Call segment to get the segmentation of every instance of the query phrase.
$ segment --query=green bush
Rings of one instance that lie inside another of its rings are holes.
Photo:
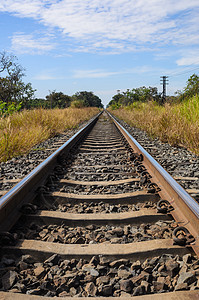
[[[4,117],[12,114],[15,112],[20,110],[22,106],[22,102],[18,103],[17,104],[13,102],[8,104],[6,102],[0,101],[0,117]]]

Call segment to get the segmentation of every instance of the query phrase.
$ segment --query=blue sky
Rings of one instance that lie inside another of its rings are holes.
[[[122,91],[142,86],[157,86],[159,91],[163,91],[160,82],[160,76],[165,75],[169,76],[168,94],[172,95],[175,91],[183,88],[186,84],[188,77],[194,73],[199,73],[199,0],[104,0],[0,0],[0,50],[15,54],[18,58],[18,62],[26,69],[26,76],[24,80],[32,83],[33,88],[37,89],[36,97],[44,97],[51,91],[55,90],[70,95],[83,90],[92,91],[102,99],[103,103],[107,104],[118,90]]]

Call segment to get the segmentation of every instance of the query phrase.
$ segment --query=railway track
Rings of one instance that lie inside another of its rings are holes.
[[[70,298],[81,297],[117,297],[142,296],[142,299],[172,299],[197,299],[199,295],[199,239],[199,206],[162,168],[107,112],[103,112],[41,164],[0,199],[0,241],[1,245],[0,278],[0,299],[32,299],[58,297]]]

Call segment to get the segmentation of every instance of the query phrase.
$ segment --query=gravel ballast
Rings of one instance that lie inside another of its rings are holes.
[[[184,148],[180,146],[172,146],[167,143],[163,143],[157,138],[153,139],[144,131],[138,128],[132,127],[125,122],[116,118],[117,121],[137,140],[140,144],[163,168],[185,189],[194,189],[199,190],[199,156],[198,156]],[[199,193],[195,193],[191,195],[199,202]],[[190,177],[190,179],[182,180],[184,179],[177,179],[177,177]]]
[[[187,150],[181,147],[173,147],[166,143],[162,143],[158,138],[152,139],[142,130],[130,126],[123,121],[118,120],[124,127],[168,172],[174,177],[178,176],[185,177],[194,177],[196,180],[190,180],[176,179],[185,189],[199,189],[199,157]],[[0,186],[1,190],[8,190],[16,183],[7,182],[3,182],[3,180],[20,179],[27,175],[31,171],[40,163],[55,151],[55,143],[65,142],[87,123],[83,123],[78,129],[71,130],[64,134],[61,134],[42,143],[36,146],[29,154],[14,158],[6,162],[0,163]],[[102,176],[101,180],[118,180],[117,173],[109,179],[105,172]],[[84,175],[76,175],[74,179],[85,180]],[[199,198],[199,194],[193,194],[193,195],[197,201]],[[91,180],[96,180],[94,174]],[[106,157],[104,161],[106,164]],[[81,154],[80,156],[80,162],[81,160]],[[113,160],[112,164],[115,164]]]
[[[56,296],[61,297],[67,296],[86,297],[105,296],[103,297],[114,296],[136,296],[140,295],[185,290],[194,290],[199,288],[198,276],[199,274],[199,263],[197,258],[187,254],[181,257],[178,255],[175,256],[166,254],[152,258],[149,258],[144,261],[132,261],[125,258],[114,260],[108,257],[100,256],[94,256],[90,259],[64,259],[55,254],[44,261],[38,261],[29,255],[25,255],[18,257],[3,256],[0,262],[0,290],[31,295],[36,295],[52,297]]]

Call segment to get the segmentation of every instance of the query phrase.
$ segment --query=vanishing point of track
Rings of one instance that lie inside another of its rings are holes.
[[[138,299],[172,299],[197,299],[199,295],[199,205],[186,192],[128,133],[108,112],[103,112],[91,120],[89,124],[83,128],[0,199],[0,241],[1,245],[0,278],[0,299],[44,299],[60,297],[67,299],[81,297],[104,297],[125,298],[131,296],[143,296]]]

